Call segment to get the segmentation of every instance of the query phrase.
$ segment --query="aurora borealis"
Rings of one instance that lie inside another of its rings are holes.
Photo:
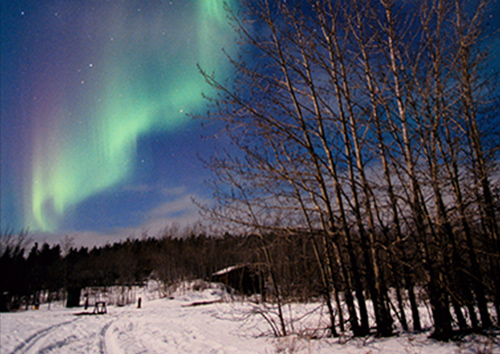
[[[168,180],[169,169],[177,168],[174,163],[168,164],[168,147],[161,152],[157,146],[176,144],[173,148],[182,149],[188,142],[174,137],[198,134],[187,114],[200,112],[206,103],[201,94],[210,91],[196,65],[225,78],[230,74],[223,49],[230,54],[235,53],[235,43],[221,0],[161,1],[110,0],[106,1],[48,0],[2,2],[2,101],[1,152],[2,228],[28,228],[33,231],[54,232],[73,228],[84,223],[81,213],[109,212],[99,208],[126,208],[124,201],[103,202],[107,194],[117,197],[124,190],[145,189],[141,168],[153,169],[158,174],[147,181]],[[133,212],[121,211],[123,216],[133,224]],[[171,181],[161,189],[184,187]],[[150,162],[162,155],[162,164]],[[153,148],[148,138],[159,142]],[[191,144],[196,144],[197,136],[192,136]],[[99,206],[92,204],[97,200],[101,201]]]
[[[213,93],[199,72],[197,65],[221,79],[234,77],[226,56],[251,55],[237,52],[236,34],[228,24],[223,3],[235,8],[238,0],[1,0],[1,15],[0,189],[0,225],[2,229],[29,230],[36,233],[61,236],[89,232],[121,234],[125,238],[131,230],[148,231],[153,226],[158,230],[172,221],[186,217],[186,211],[194,210],[189,197],[206,198],[203,182],[207,173],[197,155],[209,156],[211,147],[199,139],[208,132],[188,116],[192,113],[204,113],[206,102],[201,93]],[[500,68],[500,0],[488,1],[485,44],[491,47],[490,66]]]

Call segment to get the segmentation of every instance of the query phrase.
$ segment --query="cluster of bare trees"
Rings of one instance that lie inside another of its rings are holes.
[[[487,1],[437,0],[406,1],[384,0],[273,1],[244,1],[239,12],[228,12],[240,37],[243,54],[240,58],[231,58],[237,80],[231,85],[219,82],[213,74],[204,73],[210,84],[219,89],[210,118],[222,124],[232,146],[209,161],[216,175],[212,182],[218,204],[207,210],[209,215],[239,230],[245,230],[261,238],[263,254],[278,303],[283,301],[274,261],[265,241],[266,234],[300,237],[314,254],[331,320],[331,334],[346,330],[345,322],[356,337],[370,333],[369,299],[372,305],[377,334],[392,335],[397,320],[403,329],[422,330],[416,289],[423,289],[432,313],[435,338],[449,339],[457,329],[463,331],[486,329],[497,323],[500,312],[500,261],[498,180],[496,167],[498,143],[498,94],[494,70],[486,67]],[[286,323],[282,322],[282,335],[287,333]],[[347,306],[346,314],[341,311],[343,301]]]

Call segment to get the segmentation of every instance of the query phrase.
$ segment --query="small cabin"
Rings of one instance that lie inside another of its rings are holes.
[[[263,271],[260,266],[253,264],[242,264],[228,267],[218,271],[212,274],[212,281],[218,282],[222,283],[238,292],[246,295],[259,294],[264,295],[264,284],[265,284]]]

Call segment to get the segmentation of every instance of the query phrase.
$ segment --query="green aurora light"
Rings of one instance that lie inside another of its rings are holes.
[[[107,9],[107,15],[91,24],[101,37],[90,45],[82,38],[77,46],[85,46],[84,57],[89,59],[77,69],[68,65],[67,69],[47,70],[57,78],[39,79],[40,85],[37,89],[43,99],[35,103],[31,112],[35,121],[31,179],[25,184],[25,225],[40,231],[56,231],[66,211],[89,197],[127,180],[132,175],[138,137],[156,131],[180,129],[187,120],[186,114],[198,111],[205,103],[201,93],[210,90],[197,68],[197,64],[222,77],[229,75],[222,47],[230,54],[235,50],[234,36],[227,20],[222,0],[202,0],[179,6],[171,13],[165,13],[168,8],[158,6],[148,9],[116,4]],[[83,50],[63,49],[65,55],[76,56]],[[75,25],[66,30],[75,30]]]

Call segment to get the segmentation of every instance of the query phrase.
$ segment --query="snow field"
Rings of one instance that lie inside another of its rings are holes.
[[[406,334],[389,338],[320,338],[324,333],[321,329],[328,325],[325,309],[316,303],[285,305],[284,310],[287,319],[296,319],[289,324],[295,334],[282,338],[274,338],[269,324],[262,314],[262,306],[248,302],[232,301],[230,296],[218,287],[203,287],[183,284],[168,298],[159,299],[150,290],[138,291],[136,296],[141,296],[143,308],[139,309],[133,304],[121,307],[108,306],[108,313],[104,315],[75,315],[84,309],[65,309],[61,303],[51,305],[51,310],[45,304],[38,310],[0,314],[0,353],[170,353],[423,353],[500,353],[500,342],[496,337],[468,336],[460,343],[441,343],[428,339],[428,333],[418,334]],[[266,312],[267,318],[272,321],[274,317]]]

